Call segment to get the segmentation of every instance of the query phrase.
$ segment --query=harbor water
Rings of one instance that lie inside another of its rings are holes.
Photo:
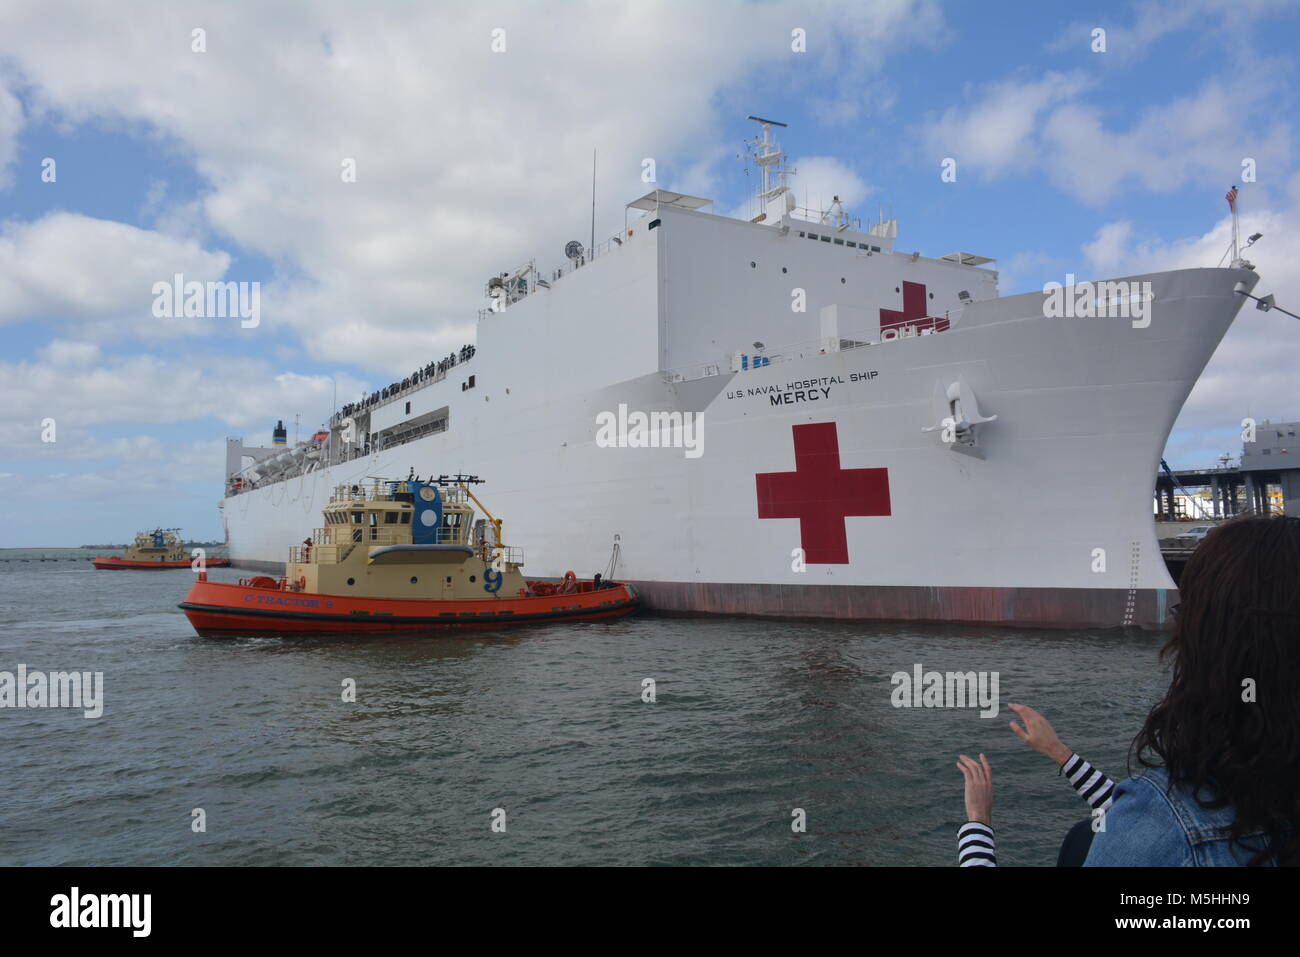
[[[956,827],[965,819],[956,754],[985,752],[993,765],[999,858],[1002,866],[1051,866],[1066,830],[1087,812],[1050,760],[1028,750],[1008,729],[1008,702],[1035,706],[1053,722],[1064,741],[1117,780],[1125,775],[1128,744],[1168,678],[1157,658],[1163,635],[1120,631],[1034,631],[970,627],[638,617],[611,623],[564,624],[466,636],[223,640],[198,638],[176,606],[194,578],[190,571],[94,571],[88,562],[0,561],[0,670],[103,672],[103,713],[95,719],[68,708],[0,708],[0,738],[7,783],[0,795],[0,865],[953,865]],[[969,707],[894,707],[892,674],[922,670],[997,673],[1001,708],[994,718]],[[241,572],[210,571],[213,580],[234,581]]]

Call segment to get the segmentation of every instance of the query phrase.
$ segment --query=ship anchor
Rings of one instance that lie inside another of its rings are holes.
[[[939,384],[935,390],[935,407],[939,414],[938,424],[921,428],[923,432],[940,432],[944,434],[945,442],[951,450],[983,459],[985,454],[978,444],[977,425],[997,421],[998,415],[984,416],[980,410],[978,400],[972,388],[962,378],[949,384],[945,391]]]

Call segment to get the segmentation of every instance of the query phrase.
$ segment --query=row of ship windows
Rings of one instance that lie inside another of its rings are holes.
[[[878,253],[881,252],[881,248],[877,246],[836,238],[826,235],[821,235],[809,232],[799,231],[799,237],[804,238],[846,246],[850,248],[858,248]]]
[[[384,511],[384,524],[411,524],[411,512]],[[363,516],[369,514],[369,523],[372,527],[378,524],[378,512],[373,511],[366,513],[356,511],[351,513],[351,524],[363,525]],[[330,512],[326,511],[324,515],[327,524],[348,524],[348,512]]]

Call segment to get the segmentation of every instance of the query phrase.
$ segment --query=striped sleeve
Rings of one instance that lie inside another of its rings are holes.
[[[1108,811],[1113,800],[1114,783],[1105,775],[1096,769],[1075,752],[1062,766],[1061,771],[1067,778],[1074,789],[1093,810]]]
[[[971,867],[975,866],[996,867],[996,861],[993,831],[991,827],[979,822],[968,822],[959,829],[958,840],[958,858],[960,867]]]

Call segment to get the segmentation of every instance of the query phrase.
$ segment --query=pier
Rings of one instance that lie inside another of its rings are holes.
[[[1155,515],[1162,554],[1173,578],[1178,582],[1183,568],[1198,544],[1198,540],[1177,538],[1192,527],[1215,523],[1246,514],[1281,514],[1300,517],[1300,423],[1272,423],[1267,420],[1254,426],[1254,441],[1244,442],[1239,465],[1229,465],[1226,454],[1220,467],[1193,469],[1170,469],[1159,472],[1154,483]],[[1182,507],[1175,492],[1182,492],[1189,504],[1199,502],[1188,491],[1210,489],[1208,509],[1198,510]]]
[[[1280,494],[1282,514],[1300,517],[1300,423],[1272,423],[1266,420],[1254,426],[1254,441],[1243,442],[1240,464],[1229,466],[1226,461],[1218,468],[1178,469],[1157,473],[1154,491],[1157,521],[1220,521],[1242,513],[1263,514],[1279,510],[1273,505],[1274,489]],[[1175,497],[1175,490],[1210,489],[1210,513],[1180,516]]]

